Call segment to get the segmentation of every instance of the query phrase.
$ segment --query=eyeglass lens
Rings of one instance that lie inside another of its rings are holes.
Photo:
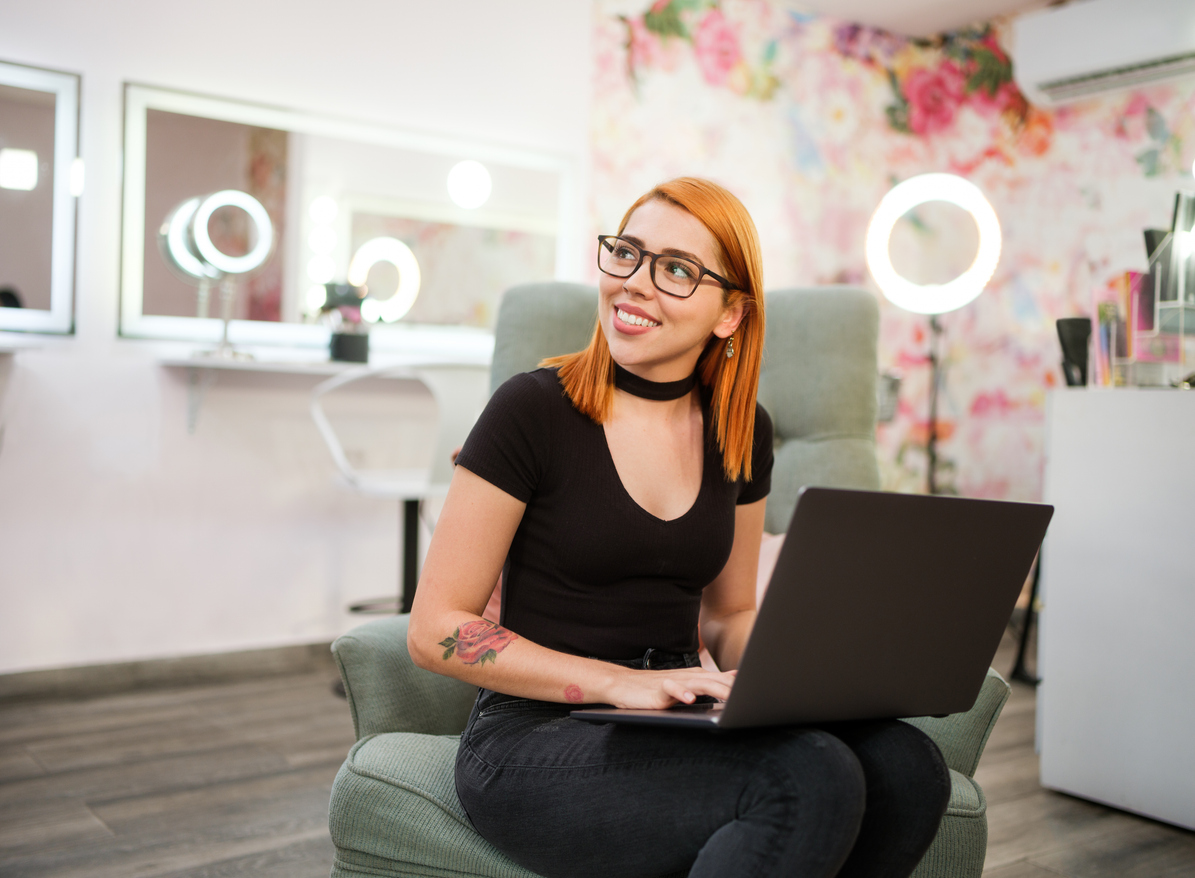
[[[691,295],[696,288],[703,269],[696,263],[680,256],[660,255],[654,258],[653,282],[662,291],[675,296],[686,297]],[[616,238],[605,238],[599,246],[599,269],[612,276],[623,278],[630,277],[638,267],[643,256],[640,248],[622,239]]]

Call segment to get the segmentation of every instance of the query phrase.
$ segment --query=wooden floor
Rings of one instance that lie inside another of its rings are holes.
[[[332,780],[354,737],[345,702],[331,694],[328,672],[223,684],[139,692],[80,701],[52,701],[0,706],[0,876],[55,876],[59,878],[209,878],[237,876],[264,878],[318,878],[329,874],[333,853],[327,829],[327,803]],[[990,838],[985,876],[989,878],[1195,878],[1195,834],[1040,789],[1033,747],[1034,702],[1032,688],[1017,683],[976,774],[989,799]],[[1011,642],[1005,642],[995,664],[1003,672],[1011,666]]]

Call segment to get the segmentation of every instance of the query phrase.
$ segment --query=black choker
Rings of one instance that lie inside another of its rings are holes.
[[[696,372],[681,380],[669,382],[654,382],[635,375],[616,363],[614,367],[615,372],[614,381],[615,387],[637,397],[657,401],[667,401],[679,399],[690,393],[697,384]]]

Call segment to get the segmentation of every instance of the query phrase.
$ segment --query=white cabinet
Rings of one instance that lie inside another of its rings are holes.
[[[1038,739],[1042,785],[1195,830],[1195,392],[1125,388],[1112,390],[1063,390],[1050,395],[1047,416],[1045,500],[1057,506],[1043,552],[1038,705]]]

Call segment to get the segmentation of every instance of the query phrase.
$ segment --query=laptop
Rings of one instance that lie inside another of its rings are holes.
[[[727,701],[713,704],[680,705],[664,710],[593,708],[572,711],[570,716],[587,721],[733,729],[896,717],[941,716],[968,711],[974,704],[1053,513],[1052,505],[811,487],[801,490],[786,537]]]

